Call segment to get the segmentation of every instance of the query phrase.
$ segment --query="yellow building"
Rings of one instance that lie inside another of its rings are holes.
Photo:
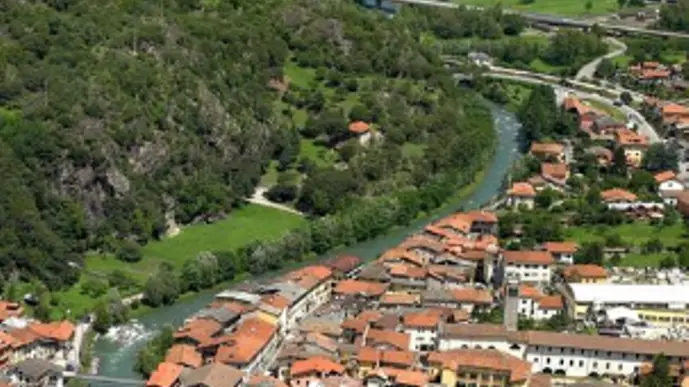
[[[441,384],[447,386],[472,385],[493,387],[512,386],[526,386],[531,376],[531,364],[516,357],[494,350],[465,349],[445,352],[436,352],[429,354],[429,364],[432,368],[431,377],[438,379]]]
[[[566,267],[563,271],[563,276],[567,282],[574,283],[604,283],[608,281],[609,275],[606,269],[598,265],[590,264],[576,264]]]

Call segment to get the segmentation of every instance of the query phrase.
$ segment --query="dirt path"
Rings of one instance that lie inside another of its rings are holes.
[[[262,187],[257,187],[252,197],[247,200],[249,202],[255,204],[273,208],[301,216],[305,216],[303,213],[291,207],[268,200],[264,195],[268,188]]]

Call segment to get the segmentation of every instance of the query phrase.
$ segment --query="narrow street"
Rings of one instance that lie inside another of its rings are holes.
[[[589,79],[593,79],[597,68],[600,63],[603,59],[610,59],[626,53],[627,47],[624,43],[619,40],[612,37],[608,37],[603,40],[612,46],[616,47],[616,49],[600,57],[596,58],[590,62],[584,65],[577,73],[574,79],[577,80]]]

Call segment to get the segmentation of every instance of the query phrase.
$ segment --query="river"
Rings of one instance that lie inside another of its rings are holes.
[[[431,216],[419,219],[407,227],[396,229],[381,237],[332,252],[328,256],[344,254],[356,255],[364,259],[373,259],[382,252],[398,244],[410,234],[420,230],[424,225],[437,218],[453,213],[461,207],[468,209],[479,207],[501,193],[504,178],[511,165],[519,157],[518,140],[519,123],[513,114],[497,106],[491,106],[495,127],[498,133],[498,143],[491,165],[475,190],[466,199],[448,204]],[[141,317],[138,322],[143,326],[146,334],[127,344],[115,343],[106,339],[99,339],[94,345],[94,354],[100,361],[98,374],[109,377],[130,378],[140,378],[133,370],[137,351],[160,327],[166,324],[180,325],[187,317],[202,308],[212,300],[215,292],[202,292],[190,298],[182,300],[173,305],[156,309]]]

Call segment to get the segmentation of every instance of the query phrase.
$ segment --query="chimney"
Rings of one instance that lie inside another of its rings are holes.
[[[513,280],[509,280],[506,285],[505,288],[504,311],[503,322],[508,331],[518,331],[518,316],[519,294],[519,283]]]

